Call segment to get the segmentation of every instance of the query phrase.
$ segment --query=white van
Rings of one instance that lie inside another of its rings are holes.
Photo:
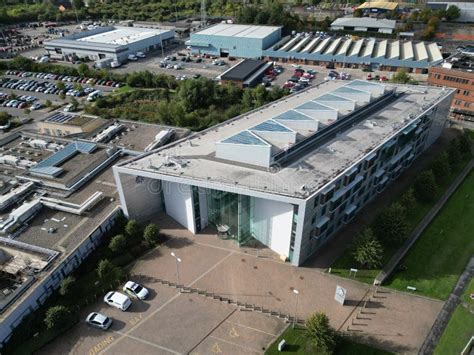
[[[87,100],[88,101],[93,101],[99,97],[100,97],[102,92],[100,91],[102,90],[96,90],[92,92],[88,95]]]
[[[106,294],[104,298],[104,302],[111,306],[119,309],[123,311],[126,311],[130,306],[132,302],[131,301],[129,297],[121,293],[114,291],[110,291],[110,292]]]
[[[117,68],[121,66],[121,63],[117,61],[113,61],[110,63],[110,67],[113,68]]]

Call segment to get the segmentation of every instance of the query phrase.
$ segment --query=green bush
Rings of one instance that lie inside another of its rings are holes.
[[[76,281],[75,277],[71,275],[63,279],[60,284],[59,293],[60,295],[65,296],[69,293],[72,287],[72,286]]]
[[[127,241],[126,237],[122,234],[120,234],[113,237],[108,245],[110,250],[115,253],[117,253],[121,252],[125,250],[127,245]]]
[[[435,177],[432,170],[428,170],[421,173],[417,177],[414,182],[414,192],[417,199],[422,202],[429,202],[433,201],[436,195],[438,188]]]
[[[48,329],[59,329],[65,326],[68,322],[70,316],[70,312],[67,307],[60,305],[50,307],[46,312],[46,315],[44,321]]]
[[[374,235],[370,228],[366,228],[359,234],[355,241],[354,246],[353,258],[361,265],[370,269],[374,269],[382,266],[383,253],[383,249],[382,245],[379,241]]]
[[[336,334],[335,330],[331,327],[329,323],[329,319],[325,313],[318,312],[311,315],[306,321],[306,335],[312,347],[316,350],[318,354],[332,354],[336,344]]]
[[[143,235],[144,240],[151,246],[155,245],[158,242],[159,238],[159,232],[158,228],[156,224],[150,223],[145,228]]]

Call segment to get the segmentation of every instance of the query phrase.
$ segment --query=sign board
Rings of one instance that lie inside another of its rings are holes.
[[[335,295],[335,300],[342,305],[344,305],[345,299],[347,292],[348,291],[344,288],[338,285],[337,284]]]

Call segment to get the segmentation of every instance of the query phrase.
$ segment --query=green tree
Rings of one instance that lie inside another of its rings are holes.
[[[64,82],[60,81],[57,81],[56,84],[57,89],[62,90],[66,89],[65,88],[65,86]]]
[[[361,265],[370,269],[374,269],[379,267],[382,265],[383,253],[383,248],[379,240],[374,236],[373,232],[370,228],[366,228],[359,234],[355,241],[354,246],[353,256],[356,261]]]
[[[48,98],[45,102],[45,106],[47,107],[51,107],[52,103]]]
[[[404,84],[409,83],[412,79],[405,69],[402,69],[393,75],[392,80],[392,81],[396,83],[400,83]]]
[[[434,175],[437,182],[439,183],[445,179],[451,172],[451,170],[449,162],[449,158],[447,153],[443,151],[439,156],[433,163],[431,166],[431,169]]]
[[[59,291],[60,295],[65,296],[70,292],[72,286],[75,282],[76,280],[74,276],[71,275],[66,277],[61,281]]]
[[[143,235],[144,240],[151,246],[156,244],[158,241],[159,236],[159,232],[158,228],[156,224],[150,223],[145,228]]]
[[[374,224],[374,231],[376,238],[389,244],[397,244],[406,239],[409,231],[409,225],[406,216],[406,210],[400,203],[393,203],[382,211],[376,218]]]
[[[110,239],[110,241],[108,246],[111,251],[115,253],[119,252],[124,251],[127,245],[127,241],[126,237],[122,234],[117,235]]]
[[[137,221],[133,219],[132,219],[128,221],[125,227],[125,231],[128,236],[134,239],[135,239],[139,238],[141,233],[140,228],[140,227]]]
[[[331,327],[329,323],[329,319],[325,313],[318,312],[311,315],[306,321],[306,335],[312,347],[316,350],[318,354],[332,354],[336,344],[335,337],[335,330]]]
[[[426,170],[418,175],[414,182],[414,192],[417,199],[422,202],[428,202],[433,201],[436,196],[436,193],[438,188],[435,177],[432,170]]]
[[[99,277],[102,282],[114,282],[114,281],[119,279],[121,274],[121,272],[119,268],[118,268],[111,262],[107,259],[104,259],[99,262],[97,269],[97,273]]]
[[[460,145],[458,139],[452,139],[449,144],[447,150],[449,161],[451,168],[455,167],[461,160],[461,158],[462,154]]]
[[[472,143],[471,139],[468,134],[465,131],[464,133],[457,137],[459,148],[460,153],[462,156],[467,158],[472,156]]]
[[[2,126],[6,125],[11,118],[11,115],[9,113],[2,111],[0,111],[0,125]]]
[[[446,18],[450,21],[459,18],[460,14],[460,8],[454,5],[449,5],[449,6],[445,13]]]
[[[68,308],[62,305],[56,305],[58,306],[53,306],[48,309],[45,316],[44,321],[48,329],[59,329],[65,326],[68,322],[71,314]]]
[[[73,105],[74,109],[77,109],[79,105],[79,103],[75,97],[73,97],[70,99],[70,103]]]
[[[400,204],[407,210],[412,210],[416,205],[416,197],[415,197],[413,188],[409,188],[401,197]]]

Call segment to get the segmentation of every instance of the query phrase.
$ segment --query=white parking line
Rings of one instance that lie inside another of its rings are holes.
[[[228,320],[225,322],[232,324],[245,328],[258,332],[274,337],[277,337],[277,335],[270,333],[267,332],[262,330],[251,327],[235,322]]]
[[[122,332],[118,331],[113,331],[113,332],[129,338],[133,339],[137,341],[151,346],[174,354],[177,355],[179,355],[182,354],[173,350],[159,345],[149,341],[136,337],[132,335],[126,334]]]
[[[178,293],[163,304],[151,313],[140,322],[125,332],[121,333],[121,337],[117,338],[117,340],[112,343],[108,348],[101,352],[102,353],[111,349],[118,343],[136,329],[143,323],[150,319],[157,313],[181,295],[181,293]],[[190,287],[213,270],[228,258],[235,253],[231,252],[203,273],[189,284]]]
[[[220,338],[212,335],[210,335],[209,338],[212,338],[217,340],[231,345],[234,346],[238,347],[247,351],[250,351],[259,354],[261,354],[261,351],[256,350],[251,348],[246,347],[239,344],[234,343]]]

